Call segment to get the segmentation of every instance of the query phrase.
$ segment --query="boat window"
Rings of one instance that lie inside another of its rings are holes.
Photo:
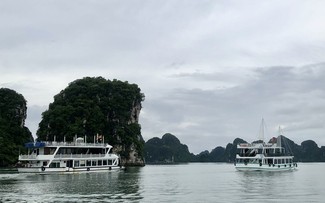
[[[275,154],[278,155],[282,154],[281,153],[281,152],[280,148],[276,148],[275,150]]]
[[[112,160],[108,160],[108,165],[112,165]]]
[[[45,147],[44,150],[44,155],[53,155],[56,149],[56,147]]]
[[[59,168],[60,167],[60,163],[58,162],[53,162],[48,166],[51,168]]]
[[[79,161],[74,161],[74,165],[75,167],[79,167]]]
[[[103,160],[103,165],[107,165],[107,160]]]
[[[95,160],[92,161],[92,166],[96,166],[97,165],[97,161]]]
[[[85,166],[85,161],[83,160],[80,161],[80,166]]]
[[[101,166],[102,164],[102,160],[98,160],[98,166]]]
[[[87,160],[86,163],[87,166],[91,166],[91,161],[89,160]]]

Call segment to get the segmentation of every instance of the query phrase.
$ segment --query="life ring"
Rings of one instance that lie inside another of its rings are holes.
[[[41,168],[42,171],[45,171],[45,167],[43,165]]]
[[[90,168],[87,168],[87,171],[90,171]]]

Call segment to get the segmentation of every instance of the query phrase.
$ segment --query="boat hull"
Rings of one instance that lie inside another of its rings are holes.
[[[287,166],[287,165],[274,165],[268,166],[270,165],[264,165],[260,166],[259,164],[251,164],[247,165],[241,164],[236,164],[235,168],[239,171],[291,171],[296,169],[296,165]]]
[[[64,168],[57,168],[39,167],[32,167],[26,168],[28,167],[22,167],[18,168],[18,172],[21,173],[27,173],[46,174],[65,173],[72,173],[87,172],[106,171],[117,170],[124,169],[124,167],[116,166],[111,166],[107,167],[97,167],[71,168],[66,167]]]

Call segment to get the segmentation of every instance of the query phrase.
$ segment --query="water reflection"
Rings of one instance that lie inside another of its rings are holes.
[[[271,172],[259,171],[260,172],[254,171],[256,172],[237,172],[236,174],[238,177],[238,183],[240,188],[239,193],[240,197],[244,200],[253,201],[269,201],[271,202],[288,200],[288,197],[294,195],[299,195],[293,190],[295,179],[295,175],[296,171]]]
[[[139,191],[139,168],[131,168],[125,171],[113,171],[73,174],[68,174],[34,175],[16,174],[12,177],[8,177],[4,179],[0,179],[0,194],[5,194],[0,199],[0,201],[10,201],[15,202],[19,201],[38,202],[49,202],[68,201],[75,202],[84,201],[89,202],[108,201],[110,202],[121,201],[125,202],[139,200],[143,198]]]

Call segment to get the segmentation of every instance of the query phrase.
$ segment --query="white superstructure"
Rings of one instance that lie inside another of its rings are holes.
[[[120,160],[118,155],[111,153],[112,146],[106,143],[86,143],[83,138],[78,138],[73,142],[36,142],[26,143],[25,146],[28,150],[28,154],[24,155],[19,155],[19,165],[18,170],[19,172],[38,173],[67,172],[94,171],[120,169]]]

